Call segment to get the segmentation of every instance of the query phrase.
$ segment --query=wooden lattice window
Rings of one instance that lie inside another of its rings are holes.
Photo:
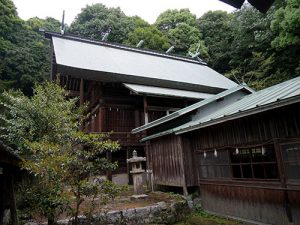
[[[239,149],[238,151],[230,151],[230,155],[232,171],[232,178],[249,179],[278,179],[279,175],[278,176],[278,171],[275,152],[273,144],[268,146],[260,146],[256,147]]]
[[[207,151],[203,152],[200,156],[200,177],[203,178],[229,178],[231,177],[230,172],[230,163],[227,150],[223,150],[225,151],[218,151],[217,154],[217,158],[214,154],[214,151]]]
[[[300,143],[290,143],[288,144],[284,144],[280,147],[282,147],[282,151],[283,159],[285,167],[286,174],[289,181],[300,181]]]
[[[278,179],[279,177],[274,147],[272,144],[267,146],[262,146],[247,148],[231,148],[219,150],[201,151],[200,160],[200,178],[216,178],[249,179],[265,179],[269,180]]]

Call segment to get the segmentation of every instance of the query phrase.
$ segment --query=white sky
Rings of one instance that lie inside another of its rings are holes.
[[[51,17],[55,18],[61,21],[62,15],[62,11],[65,10],[65,22],[70,25],[70,24],[74,19],[77,14],[81,12],[81,9],[88,5],[96,3],[102,3],[109,7],[120,7],[123,12],[128,16],[138,15],[149,23],[153,24],[160,13],[168,9],[174,9],[189,8],[191,12],[195,14],[199,17],[209,10],[224,10],[229,12],[234,10],[234,8],[218,0],[13,0],[17,8],[18,13],[21,18],[25,20],[36,16],[40,18]]]

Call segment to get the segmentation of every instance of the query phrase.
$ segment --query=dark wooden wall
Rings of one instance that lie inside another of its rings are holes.
[[[294,174],[289,174],[287,170],[284,155],[283,146],[289,143],[300,143],[300,103],[292,105],[231,121],[198,130],[184,135],[184,137],[190,137],[198,172],[200,175],[202,168],[200,164],[204,152],[212,154],[215,148],[221,153],[227,151],[235,151],[235,147],[242,148],[247,148],[253,146],[264,146],[268,145],[273,146],[276,156],[276,163],[279,174],[277,179],[237,179],[231,176],[225,177],[199,178],[199,185],[204,208],[209,211],[256,221],[273,224],[287,224],[292,222],[300,225],[300,179],[290,179],[290,176],[299,176],[295,174],[295,170],[300,174],[300,159],[294,159],[295,163],[292,164]]]
[[[17,215],[15,191],[16,182],[21,179],[21,172],[19,168],[20,159],[16,156],[11,153],[7,150],[6,151],[7,146],[4,146],[0,141],[0,166],[1,170],[0,179],[0,225],[4,224],[3,223],[3,218],[5,210],[10,210],[10,217],[11,215],[10,221],[12,225],[18,225]]]
[[[165,136],[164,137],[157,139],[150,144],[149,149],[149,154],[150,158],[151,166],[153,173],[155,184],[171,186],[176,186],[181,187],[185,186],[184,170],[183,165],[182,157],[181,144],[177,136]]]
[[[204,150],[208,149],[232,147],[249,145],[250,146],[257,143],[267,143],[268,141],[273,142],[276,138],[283,142],[292,138],[300,137],[300,104],[294,104],[294,105],[250,116],[206,128],[201,129],[187,135],[192,136],[193,144],[193,148],[196,150]]]
[[[149,146],[150,165],[153,171],[154,178],[155,184],[163,185],[168,186],[186,187],[197,186],[197,173],[194,172],[194,163],[192,151],[190,144],[188,139],[183,139],[179,136],[169,135],[153,140]]]

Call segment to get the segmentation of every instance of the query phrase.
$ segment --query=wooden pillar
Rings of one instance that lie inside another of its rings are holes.
[[[80,83],[80,106],[83,106],[84,102],[84,82],[83,78],[81,78]]]
[[[276,158],[278,167],[278,171],[281,183],[282,188],[284,188],[284,206],[286,213],[286,215],[290,223],[294,222],[293,221],[293,217],[292,214],[291,207],[288,195],[288,191],[286,190],[287,186],[286,183],[287,179],[286,170],[285,172],[283,157],[280,145],[277,139],[274,139],[274,143]]]
[[[135,109],[134,111],[135,123],[135,127],[137,127],[141,126],[140,121],[140,113],[139,109]]]
[[[148,109],[147,96],[145,96],[143,97],[144,107],[144,124],[147,124],[149,122],[148,115],[148,111],[147,107]]]
[[[18,225],[17,211],[16,200],[14,184],[14,176],[11,176],[11,211],[12,225]]]
[[[80,106],[83,106],[84,102],[84,82],[83,78],[81,78],[80,83]],[[80,126],[80,130],[84,131],[84,123],[82,120],[82,124]]]
[[[0,176],[0,225],[3,225],[3,221],[4,205],[4,201],[5,195],[4,190],[5,192],[5,187],[7,186],[6,181],[4,176],[6,175],[3,174],[1,175]]]
[[[131,168],[130,169],[130,165],[131,164],[127,163],[127,171],[128,179],[128,183],[130,186],[133,182],[132,181],[132,176],[130,172]],[[128,146],[126,149],[126,157],[127,159],[131,158],[131,152],[130,152],[131,150]]]
[[[180,160],[182,175],[183,187],[182,185],[183,189],[183,193],[185,197],[186,195],[187,197],[188,193],[186,182],[186,177],[184,163],[184,153],[183,151],[184,149],[182,145],[183,145],[182,139],[180,135],[178,135],[177,138],[177,143],[180,153],[181,153],[180,156],[181,159]]]

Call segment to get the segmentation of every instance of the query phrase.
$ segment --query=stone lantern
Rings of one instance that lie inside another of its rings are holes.
[[[146,158],[144,157],[138,157],[135,149],[133,152],[133,157],[129,159],[127,159],[127,163],[130,163],[132,166],[132,170],[129,172],[131,173],[133,177],[134,195],[133,197],[137,198],[140,197],[146,197],[146,195],[144,195],[143,180],[143,173],[146,171],[142,169],[142,162],[146,161]]]

